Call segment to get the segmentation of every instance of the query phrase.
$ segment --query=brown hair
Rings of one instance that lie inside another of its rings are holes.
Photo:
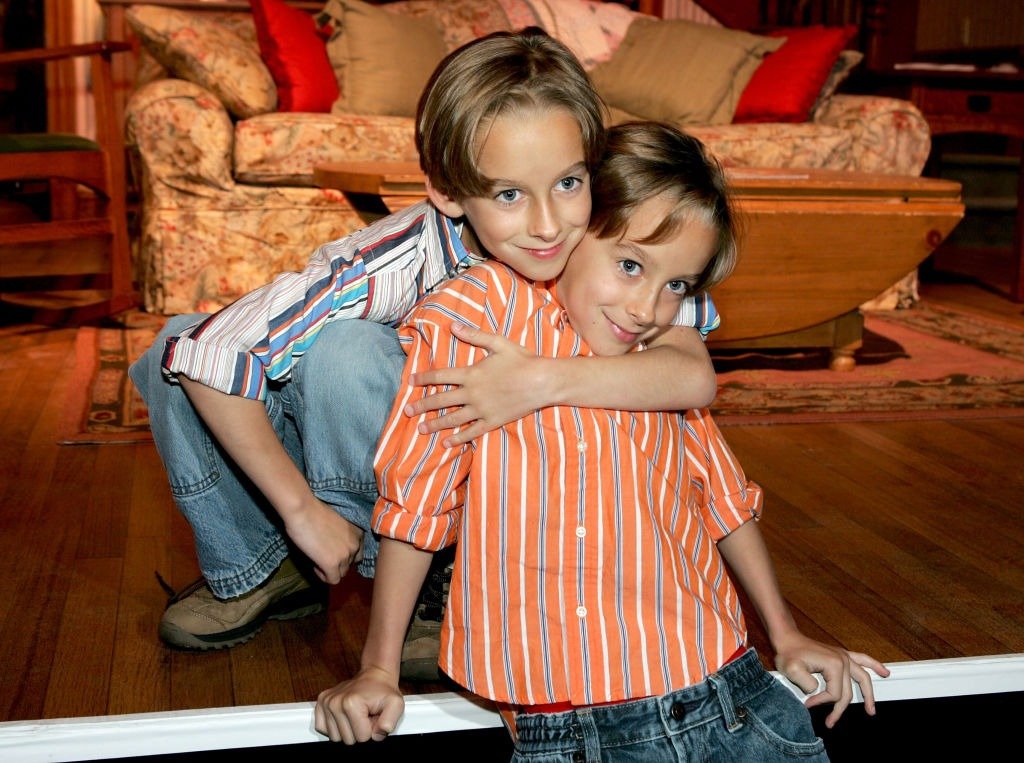
[[[718,247],[692,290],[694,293],[710,288],[724,280],[734,268],[737,256],[737,225],[726,178],[720,163],[710,154],[699,140],[669,125],[655,122],[630,122],[610,128],[607,133],[604,158],[593,176],[592,189],[593,202],[590,231],[600,238],[620,236],[626,231],[634,209],[649,199],[666,193],[676,200],[674,208],[642,243],[658,243],[669,239],[687,222],[697,220],[714,228],[718,233]]]
[[[488,194],[491,182],[477,170],[476,162],[481,132],[493,118],[510,110],[524,107],[551,106],[565,108],[579,123],[587,169],[593,172],[600,159],[603,148],[603,127],[604,105],[578,60],[569,49],[537,27],[529,27],[517,32],[497,32],[475,40],[450,53],[439,65],[430,78],[419,101],[416,126],[416,146],[419,152],[421,168],[437,190],[455,200]]]

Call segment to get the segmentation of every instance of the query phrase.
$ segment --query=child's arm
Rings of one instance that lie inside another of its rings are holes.
[[[377,560],[368,630],[362,654],[360,671],[352,678],[320,693],[315,708],[315,729],[335,742],[341,741],[348,745],[371,740],[380,741],[394,730],[404,710],[404,701],[399,686],[400,660],[404,639],[416,602],[417,596],[429,569],[432,554],[404,542],[384,537],[382,541]]]
[[[439,227],[448,223],[425,202],[382,219],[368,227],[318,247],[301,272],[285,272],[166,342],[162,366],[165,374],[180,381],[198,413],[218,441],[282,516],[288,535],[315,564],[319,575],[330,584],[340,582],[360,547],[362,532],[317,499],[273,432],[262,402],[268,382],[287,380],[303,353],[308,351],[329,321],[368,318],[387,325],[403,316],[415,303],[419,278],[431,284],[450,266],[439,252]],[[408,256],[389,257],[386,241],[407,240],[411,235],[425,244],[408,250]],[[372,250],[374,257],[363,256],[366,248]]]
[[[423,398],[406,410],[407,415],[416,416],[441,408],[451,408],[444,416],[427,419],[420,430],[429,433],[466,426],[445,438],[444,444],[450,447],[468,442],[484,433],[550,405],[566,405],[625,410],[677,410],[705,407],[713,400],[718,386],[709,354],[697,329],[675,326],[650,343],[648,351],[610,357],[540,358],[504,337],[453,322],[452,332],[461,340],[487,351],[487,357],[469,367],[437,368],[415,374],[414,383],[421,385],[453,385],[452,389]]]
[[[269,501],[284,521],[287,534],[315,564],[317,573],[324,581],[332,584],[339,583],[361,546],[362,532],[316,498],[303,475],[288,455],[273,429],[262,402],[223,393],[182,376],[179,380],[190,400],[218,442]]]
[[[884,677],[890,673],[884,665],[868,655],[852,652],[811,639],[800,632],[781,594],[771,559],[756,521],[749,521],[719,541],[718,547],[734,575],[749,597],[766,628],[774,650],[776,668],[809,695],[818,689],[818,682],[812,673],[821,672],[825,681],[825,689],[806,700],[808,708],[834,701],[834,708],[825,721],[827,727],[833,727],[853,698],[851,679],[857,682],[863,695],[866,713],[873,716],[875,709],[871,679],[865,667]]]
[[[456,543],[474,450],[468,446],[453,449],[437,448],[435,438],[423,436],[416,431],[416,420],[402,415],[404,406],[424,395],[425,388],[410,383],[410,375],[419,369],[432,367],[437,357],[452,358],[457,364],[470,365],[476,350],[450,335],[448,319],[458,307],[475,306],[478,311],[467,318],[481,323],[487,315],[502,316],[519,291],[533,286],[512,276],[508,267],[483,265],[464,277],[456,278],[421,304],[399,331],[406,340],[407,361],[401,385],[375,455],[374,468],[378,478],[379,497],[375,506],[373,528],[383,536],[377,560],[369,628],[362,654],[360,670],[354,678],[325,691],[318,697],[315,715],[316,729],[336,741],[352,742],[383,739],[394,728],[404,707],[398,687],[402,645],[417,598],[429,568],[432,553],[418,548],[438,548]],[[519,305],[529,301],[521,296]]]

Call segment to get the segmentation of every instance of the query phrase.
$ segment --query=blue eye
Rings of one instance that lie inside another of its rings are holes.
[[[506,189],[497,193],[494,198],[499,202],[503,204],[511,204],[517,201],[521,196],[521,192],[517,189]]]
[[[691,288],[690,284],[685,281],[679,280],[671,281],[665,286],[674,294],[684,296],[689,292]]]
[[[632,260],[624,259],[619,262],[620,269],[627,275],[633,276],[639,274],[642,269],[640,264]]]
[[[583,181],[579,178],[570,176],[561,179],[558,183],[559,190],[570,191],[575,190],[581,186]]]

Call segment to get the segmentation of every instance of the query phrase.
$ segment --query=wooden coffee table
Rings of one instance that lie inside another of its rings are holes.
[[[722,326],[714,332],[710,347],[743,348],[774,347],[827,347],[831,353],[830,367],[838,371],[854,368],[854,353],[861,345],[863,319],[858,308],[915,269],[951,231],[964,214],[960,184],[949,180],[840,171],[742,168],[728,171],[741,221],[740,256],[735,272],[711,293],[722,316]],[[425,199],[424,177],[415,163],[324,163],[313,170],[316,184],[345,192],[369,220]]]

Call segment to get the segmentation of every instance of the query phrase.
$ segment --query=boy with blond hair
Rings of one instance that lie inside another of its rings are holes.
[[[603,106],[578,61],[565,46],[537,29],[490,35],[453,52],[438,66],[420,103],[416,137],[430,199],[318,249],[302,273],[285,273],[212,316],[176,316],[130,372],[149,408],[153,435],[178,506],[192,527],[202,578],[171,598],[160,622],[160,637],[171,647],[201,650],[229,647],[252,638],[267,618],[288,619],[320,611],[327,600],[322,582],[336,584],[355,562],[363,575],[372,576],[378,541],[369,530],[376,491],[371,454],[396,392],[404,359],[392,329],[418,301],[465,268],[488,257],[507,264],[529,279],[543,281],[556,277],[588,227],[591,206],[590,177],[603,148]],[[619,364],[566,359],[545,367],[526,395],[508,401],[504,419],[485,423],[494,427],[539,406],[559,402],[659,409],[705,404],[715,395],[714,373],[698,332],[718,325],[710,300],[687,300],[657,348],[630,363],[629,373],[656,382],[643,389],[626,380]],[[479,150],[499,119],[514,116],[516,129],[505,149],[514,169],[498,174],[479,162]]]

